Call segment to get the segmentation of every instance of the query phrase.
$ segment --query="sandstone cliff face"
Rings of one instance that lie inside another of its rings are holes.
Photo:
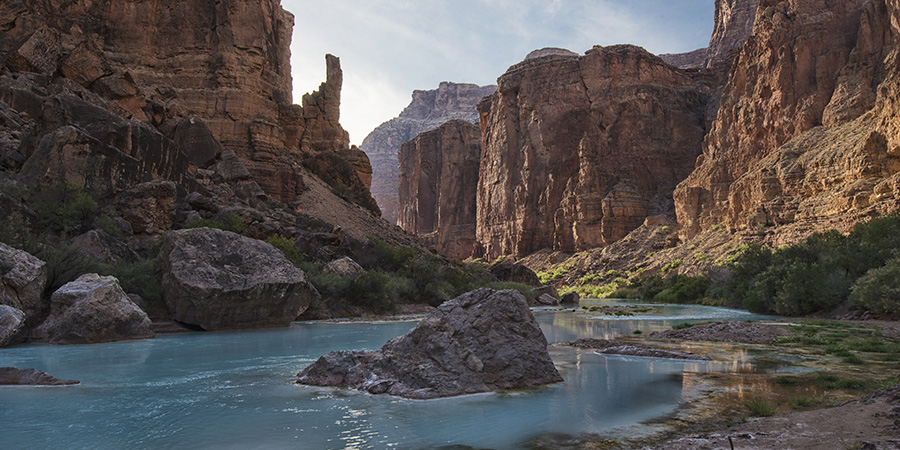
[[[675,54],[662,54],[658,56],[671,65],[684,69],[695,68],[714,68],[723,61],[729,66],[733,50],[741,48],[746,40],[752,33],[759,0],[715,0],[714,28],[708,47],[685,53]]]
[[[397,224],[408,232],[420,235],[440,253],[451,258],[464,259],[472,255],[475,241],[475,206],[481,148],[479,127],[463,120],[453,120],[442,125],[436,129],[422,133],[414,139],[403,144],[399,156],[400,164],[399,201],[401,206]]]
[[[819,228],[837,224],[844,229],[869,214],[892,209],[896,198],[895,181],[898,165],[895,94],[897,90],[896,44],[897,40],[897,2],[859,0],[847,2],[764,1],[760,6],[753,35],[740,52],[725,88],[719,112],[693,174],[675,190],[676,210],[683,240],[723,223],[731,230],[786,235],[799,239]]]
[[[491,94],[496,90],[496,86],[483,86],[442,82],[436,90],[424,91],[414,91],[410,105],[396,118],[384,123],[374,130],[364,139],[361,148],[372,161],[372,193],[381,209],[385,219],[396,224],[400,205],[398,201],[399,167],[398,154],[403,143],[413,139],[422,132],[434,129],[446,122],[456,119],[476,124],[479,120],[476,105],[484,97]]]
[[[647,216],[666,210],[672,188],[691,171],[703,139],[707,98],[704,89],[685,73],[636,46],[595,47],[582,56],[553,54],[530,59],[512,67],[499,80],[499,91],[479,104],[482,133],[482,153],[477,201],[476,254],[493,258],[501,254],[524,255],[543,248],[571,251],[609,245],[641,224]]]
[[[338,58],[326,56],[327,79],[317,92],[304,96],[302,105],[291,105],[290,43],[294,16],[282,9],[279,0],[248,1],[244,0],[210,1],[164,0],[148,2],[136,0],[75,1],[62,4],[11,0],[0,7],[0,54],[5,53],[5,64],[15,72],[35,72],[50,76],[58,73],[113,104],[115,113],[151,124],[170,136],[182,117],[192,113],[203,120],[225,151],[236,154],[266,193],[288,204],[295,202],[303,186],[296,167],[302,163],[302,154],[326,151],[349,152],[349,138],[338,122],[342,76]],[[360,193],[366,189],[362,181],[354,177],[339,182]],[[366,161],[357,161],[362,173],[370,170]]]

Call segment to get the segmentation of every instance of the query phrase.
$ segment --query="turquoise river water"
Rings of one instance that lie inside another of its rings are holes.
[[[289,329],[161,335],[155,339],[83,346],[20,345],[0,350],[0,366],[35,368],[60,378],[81,380],[81,385],[65,387],[0,387],[0,448],[5,449],[170,449],[178,448],[255,449],[283,448],[304,449],[428,449],[455,445],[497,449],[521,448],[529,439],[549,433],[577,434],[594,433],[608,435],[642,428],[641,423],[672,414],[688,393],[685,372],[745,370],[753,363],[749,357],[734,361],[699,362],[602,355],[566,347],[551,347],[551,354],[566,382],[530,391],[493,393],[424,401],[372,395],[336,389],[295,385],[295,374],[326,352],[341,349],[375,349],[414,326],[414,322],[380,323],[294,323]],[[626,317],[594,316],[584,311],[538,310],[534,312],[549,342],[569,341],[581,337],[610,338],[667,329],[681,322],[730,319],[751,320],[761,318],[745,312],[698,306],[657,306],[651,315]]]

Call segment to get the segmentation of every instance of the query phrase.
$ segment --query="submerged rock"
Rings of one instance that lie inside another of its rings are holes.
[[[386,393],[409,398],[425,399],[510,389],[528,388],[563,381],[547,352],[547,341],[529,309],[524,296],[513,290],[496,291],[489,289],[478,289],[444,303],[405,335],[392,339],[380,349],[372,352],[338,351],[327,354],[298,374],[300,384],[345,387],[367,391],[374,394]]]
[[[210,330],[286,327],[307,309],[312,300],[319,295],[302,271],[289,262],[279,250],[267,243],[222,230],[200,228],[169,232],[155,264],[157,272],[161,275],[164,298],[176,321]]]
[[[644,345],[620,341],[608,340],[589,338],[583,338],[566,344],[578,348],[594,349],[597,353],[608,354],[675,359],[688,360],[702,360],[707,361],[713,359],[708,356],[672,350],[661,349]]]
[[[46,338],[52,344],[88,344],[133,339],[154,338],[150,320],[146,313],[133,303],[121,288],[116,277],[86,274],[64,285],[52,295],[50,316],[34,331],[35,337]]]
[[[65,380],[59,379],[40,371],[33,369],[20,369],[12,367],[0,367],[0,385],[72,385],[81,383],[75,380]]]

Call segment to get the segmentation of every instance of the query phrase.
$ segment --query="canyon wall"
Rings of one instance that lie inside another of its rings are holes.
[[[433,130],[422,133],[412,140],[404,143],[399,154],[400,167],[399,192],[400,211],[398,217],[398,225],[408,232],[418,235],[443,255],[456,259],[464,259],[472,255],[475,242],[475,200],[479,175],[480,145],[480,130],[478,126],[463,120],[452,120]]]
[[[758,234],[783,244],[823,228],[847,229],[862,218],[896,208],[898,159],[896,91],[897,85],[898,2],[881,0],[829,1],[769,1],[761,2],[753,34],[736,59],[722,96],[721,105],[695,170],[675,191],[676,210],[682,239],[688,239],[722,224],[732,231]]]
[[[396,223],[400,206],[398,194],[400,162],[398,156],[402,144],[413,139],[422,132],[434,129],[446,122],[456,119],[476,124],[479,118],[476,106],[479,101],[496,90],[496,86],[482,86],[442,82],[436,90],[423,91],[419,90],[413,92],[411,104],[405,108],[398,117],[386,122],[375,129],[364,139],[361,148],[368,156],[372,162],[372,182],[371,191],[383,213],[383,217],[391,223]]]
[[[721,62],[729,60],[733,55],[732,51],[741,48],[748,37],[752,34],[759,0],[717,0],[715,4],[714,27],[708,47],[685,53],[675,54],[662,54],[658,56],[671,65],[684,69],[695,68],[713,68]],[[730,61],[726,62],[730,66]]]
[[[557,52],[528,59],[510,68],[498,81],[498,91],[480,103],[482,150],[477,198],[476,255],[492,258],[501,255],[522,256],[543,248],[573,251],[608,245],[640,225],[646,217],[670,209],[672,188],[692,171],[705,133],[708,88],[685,72],[673,67],[640,48],[632,46],[595,47],[582,56]]]
[[[372,170],[361,152],[351,150],[348,136],[338,122],[342,76],[338,58],[326,56],[327,79],[317,92],[303,96],[302,105],[292,105],[289,46],[295,17],[282,9],[279,0],[248,1],[120,0],[57,2],[34,2],[10,0],[0,5],[0,51],[7,53],[7,65],[16,70],[54,75],[58,67],[61,75],[116,105],[117,113],[148,123],[171,137],[181,118],[192,114],[200,118],[223,148],[238,155],[265,193],[287,204],[295,203],[303,187],[298,168],[312,154],[327,152],[349,155],[356,164],[346,163],[344,173],[364,175]],[[365,181],[356,175],[337,181],[365,200]],[[193,161],[203,169],[208,160]],[[370,208],[378,209],[369,195]]]

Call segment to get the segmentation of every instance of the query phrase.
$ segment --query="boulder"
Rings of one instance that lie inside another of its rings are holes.
[[[577,306],[580,302],[580,296],[575,292],[569,292],[564,294],[560,300],[560,305],[572,305]]]
[[[542,294],[536,298],[536,302],[538,305],[549,306],[558,305],[559,301],[554,297],[548,294]]]
[[[500,281],[505,282],[512,282],[524,284],[531,286],[542,286],[540,280],[534,271],[521,264],[503,261],[490,266],[490,273]]]
[[[0,367],[0,385],[68,385],[79,384],[79,381],[71,380],[64,380],[58,379],[46,373],[33,369],[20,369],[12,367]]]
[[[50,315],[34,332],[34,337],[45,338],[52,344],[89,344],[134,339],[152,338],[154,335],[149,317],[136,305],[132,302],[122,289],[115,277],[86,274],[64,285],[52,294]]]
[[[303,272],[286,259],[281,251],[267,243],[222,230],[199,228],[169,232],[155,263],[156,271],[161,277],[164,298],[174,320],[207,330],[242,329],[287,326],[307,309],[312,300],[319,296]]]
[[[330,262],[323,267],[323,270],[327,272],[335,273],[343,277],[355,277],[363,274],[365,271],[361,266],[352,259],[348,257],[344,257]]]
[[[21,329],[25,321],[25,313],[20,310],[7,305],[0,305],[0,348],[10,345]]]
[[[39,315],[43,307],[42,296],[47,279],[47,272],[46,263],[24,251],[18,250],[0,242],[0,303],[20,310],[25,313],[27,320]]]
[[[547,351],[547,341],[529,309],[524,296],[513,290],[496,291],[489,289],[478,289],[444,303],[406,334],[392,339],[379,350],[370,352],[352,351],[338,351],[327,354],[298,374],[298,383],[319,386],[338,386],[364,390],[374,394],[386,393],[409,398],[426,399],[500,390],[528,388],[563,381]]]
[[[557,289],[551,285],[543,286],[532,288],[532,292],[539,296],[542,295],[548,295],[558,300],[559,296]]]

